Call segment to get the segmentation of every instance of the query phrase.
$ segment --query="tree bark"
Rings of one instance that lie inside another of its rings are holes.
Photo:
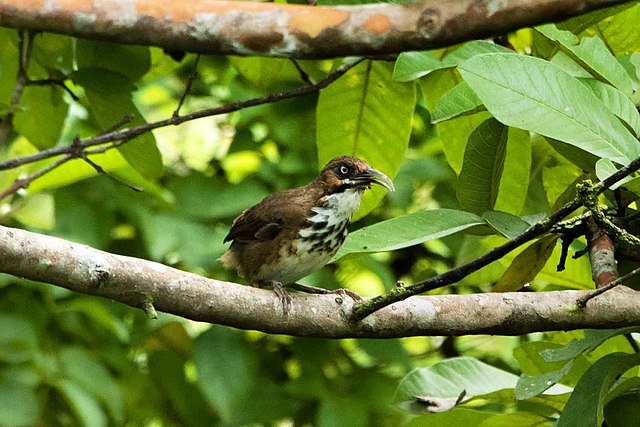
[[[351,320],[354,301],[336,294],[326,295],[293,294],[290,312],[284,315],[280,299],[271,291],[206,278],[145,260],[116,255],[57,238],[0,226],[0,271],[28,279],[46,282],[78,292],[110,298],[119,302],[151,311],[150,303],[158,310],[195,320],[272,333],[331,338],[359,337],[388,338],[422,335],[459,335],[482,334],[518,335],[539,331],[593,328],[613,328],[640,324],[640,293],[622,286],[600,295],[589,302],[584,309],[576,309],[576,299],[585,296],[588,291],[571,291],[532,293],[497,293],[466,295],[415,296],[379,310],[358,322]]]
[[[391,54],[409,50],[424,50],[438,48],[468,40],[502,34],[524,27],[561,20],[593,10],[626,2],[619,0],[505,0],[501,1],[455,0],[425,0],[409,4],[372,4],[352,6],[321,7],[257,2],[205,0],[197,1],[124,0],[108,1],[77,0],[0,0],[0,26],[57,33],[86,38],[107,40],[119,43],[160,46],[166,49],[215,54],[253,55],[296,58],[313,58]]]

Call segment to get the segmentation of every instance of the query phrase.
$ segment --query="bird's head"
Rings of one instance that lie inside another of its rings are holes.
[[[336,193],[351,189],[363,190],[371,187],[372,183],[380,185],[390,191],[394,191],[394,185],[390,178],[381,172],[373,168],[366,162],[356,157],[350,156],[337,157],[328,162],[321,172],[319,178],[331,193]]]

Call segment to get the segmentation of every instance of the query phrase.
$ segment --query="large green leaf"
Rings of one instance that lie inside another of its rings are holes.
[[[456,186],[456,195],[462,207],[471,212],[480,214],[493,208],[497,198],[504,164],[508,134],[508,128],[494,119],[489,119],[484,122],[470,135],[465,152],[463,165]]]
[[[634,104],[629,97],[617,89],[609,85],[594,79],[580,79],[581,82],[589,87],[593,92],[607,107],[615,115],[633,132],[636,137],[640,136],[640,115]]]
[[[133,115],[133,119],[128,126],[142,125],[146,123],[141,114],[133,103],[132,98],[132,93],[135,89],[129,78],[116,72],[104,69],[94,68],[84,68],[75,72],[73,77],[76,82],[83,86],[95,119],[103,129],[107,129],[122,121],[125,117]],[[162,159],[152,132],[147,132],[117,148],[127,161],[142,175],[148,178],[156,178],[163,174]]]
[[[601,330],[586,329],[584,334],[584,338],[572,341],[568,344],[558,349],[547,349],[539,354],[548,362],[554,362],[570,360],[575,358],[582,354],[593,350],[607,340],[616,336],[628,333],[638,332],[639,327],[629,327],[628,328]]]
[[[499,52],[506,53],[512,52],[506,48],[486,40],[474,40],[460,45],[449,52],[441,59],[432,51],[404,52],[399,55],[394,67],[393,78],[398,81],[411,81],[427,75],[438,70],[455,67],[461,62],[474,56],[489,53]]]
[[[619,376],[631,368],[640,364],[640,354],[611,353],[605,356],[595,362],[579,381],[569,399],[557,423],[557,427],[591,427],[599,424],[602,414],[605,397]]]
[[[628,54],[639,51],[640,41],[640,33],[637,28],[633,23],[640,22],[640,3],[598,23],[596,27],[598,33],[612,50],[616,56]]]
[[[616,59],[607,48],[600,38],[596,37],[584,38],[578,42],[578,38],[568,31],[559,30],[554,24],[545,24],[534,29],[557,44],[561,50],[596,78],[617,88],[625,94],[629,95],[632,91],[632,81],[625,69],[618,63]]]
[[[19,107],[16,111],[14,120],[15,130],[19,133],[27,138],[32,144],[40,149],[52,148],[57,143],[60,136],[68,109],[68,105],[63,99],[63,92],[59,87],[53,86],[49,87],[45,86],[28,86],[24,88]]]
[[[519,378],[515,375],[497,368],[470,357],[458,357],[444,360],[428,368],[417,368],[404,377],[399,383],[394,402],[407,410],[420,413],[425,411],[420,410],[420,398],[443,399],[457,398],[465,391],[467,400],[475,396],[485,395],[503,389],[514,388]]]
[[[342,155],[354,155],[366,160],[375,168],[392,177],[397,173],[409,141],[416,98],[415,84],[395,82],[391,78],[391,67],[387,64],[366,60],[320,93],[317,109],[317,141],[319,162],[322,166],[334,157]],[[385,190],[376,186],[373,190],[366,192],[356,219],[371,211],[379,202],[385,194]]]
[[[101,402],[108,409],[113,421],[117,424],[123,423],[124,411],[123,399],[119,389],[115,381],[106,368],[92,357],[84,348],[78,347],[66,347],[61,350],[58,355],[59,361],[65,376]]]
[[[418,52],[404,52],[399,55],[394,65],[393,76],[394,80],[404,82],[411,81],[427,75],[436,70],[449,67],[438,58],[434,52],[430,51],[422,51]]]
[[[64,379],[55,384],[59,392],[65,399],[67,403],[77,418],[77,425],[85,427],[99,427],[108,425],[108,421],[106,415],[97,401],[91,394],[78,384],[72,380]]]
[[[533,281],[552,255],[558,237],[554,235],[546,236],[534,242],[516,256],[503,275],[499,278],[494,287],[493,292],[514,292]]]
[[[493,207],[496,210],[509,213],[513,215],[520,215],[527,200],[528,194],[532,160],[532,154],[531,137],[529,132],[511,126],[508,130],[508,136],[503,169],[499,185],[498,194]]]
[[[81,38],[75,40],[76,50],[76,59],[78,68],[94,68],[107,70],[124,75],[132,82],[139,80],[142,76],[148,72],[151,67],[151,56],[149,48],[145,46],[141,46],[118,44],[104,41],[92,40]]]
[[[234,330],[215,326],[196,337],[193,345],[194,359],[197,370],[197,381],[206,398],[217,411],[222,419],[229,421],[238,413],[243,411],[243,407],[248,403],[244,401],[250,393],[258,376],[258,354],[251,351],[241,334]]]
[[[436,124],[435,128],[438,139],[441,144],[448,163],[455,172],[459,173],[462,167],[464,153],[468,138],[472,131],[478,127],[482,122],[491,117],[490,113],[484,112],[470,115],[462,115]],[[455,70],[450,69],[434,73],[418,81],[421,92],[431,111],[435,109],[436,104],[446,92],[453,88],[461,82],[461,78]]]
[[[475,113],[484,109],[482,102],[468,85],[466,82],[461,82],[445,93],[436,103],[431,115],[432,123],[436,124],[442,121],[448,120],[463,115]]]
[[[426,241],[438,239],[448,235],[453,234],[471,227],[486,224],[481,218],[472,213],[448,209],[437,209],[435,210],[427,210],[396,217],[361,229],[349,234],[345,242],[336,255],[336,259],[351,253],[360,253],[390,251],[422,243]]]
[[[489,54],[474,57],[460,65],[459,70],[465,80],[482,100],[489,111],[500,121],[508,125],[535,132],[570,144],[597,156],[606,158],[625,164],[640,154],[640,145],[634,137],[589,89],[557,66],[541,59],[511,54]]]

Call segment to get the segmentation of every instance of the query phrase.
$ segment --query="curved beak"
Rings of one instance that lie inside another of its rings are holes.
[[[375,169],[369,169],[365,171],[358,174],[354,180],[356,182],[365,184],[369,185],[373,183],[377,184],[383,187],[392,192],[396,189],[391,179],[381,172]]]

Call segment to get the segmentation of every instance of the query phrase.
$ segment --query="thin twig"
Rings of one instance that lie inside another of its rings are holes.
[[[10,107],[4,118],[0,118],[0,147],[5,145],[7,139],[13,128],[13,119],[15,115],[15,107],[19,104],[24,88],[28,81],[27,71],[31,56],[33,41],[33,31],[20,31],[19,36],[18,69],[14,90],[10,102]]]
[[[193,83],[199,74],[197,70],[199,63],[201,55],[197,53],[193,66],[193,70],[188,79],[187,83],[179,101],[178,105],[176,109],[173,113],[172,117],[179,117],[179,112],[192,88]]]
[[[73,154],[68,154],[63,157],[59,159],[55,162],[50,164],[31,175],[25,178],[21,178],[17,179],[8,187],[0,193],[0,200],[22,189],[26,189],[33,181],[39,178],[57,168],[68,161],[74,158]]]
[[[290,58],[290,60],[298,72],[302,80],[310,85],[314,84],[309,75],[301,66],[298,61],[294,58]]]
[[[442,274],[410,286],[393,288],[386,293],[357,304],[354,308],[353,314],[354,320],[359,320],[386,306],[413,296],[458,282],[466,276],[499,259],[523,244],[548,232],[560,221],[582,205],[580,198],[576,197],[544,219],[531,226],[521,234],[466,264],[454,268]],[[599,194],[619,181],[640,169],[640,156],[604,180],[594,185],[592,190],[595,194]]]
[[[588,301],[610,290],[626,281],[631,279],[640,274],[640,267],[620,277],[606,285],[601,287],[582,297],[576,300],[576,305],[580,308],[584,308]]]
[[[127,187],[133,190],[138,192],[142,192],[143,188],[133,185],[107,172],[103,168],[88,157],[86,151],[80,146],[80,142],[77,137],[72,144],[76,146],[77,151],[73,155],[73,157],[82,159],[94,169],[98,174],[102,174]]]
[[[79,97],[68,87],[63,79],[54,79],[48,78],[50,79],[39,79],[35,80],[27,79],[29,80],[25,83],[30,86],[45,86],[56,85],[60,87],[68,93],[74,101],[78,101]]]
[[[305,95],[316,92],[328,86],[362,61],[361,59],[352,63],[342,65],[324,79],[313,85],[306,85],[288,91],[270,94],[263,97],[249,99],[198,111],[184,115],[144,124],[125,129],[104,133],[80,142],[80,145],[85,148],[118,141],[125,141],[155,129],[180,124],[201,118],[225,114],[246,108],[280,101]],[[34,154],[8,160],[0,163],[0,171],[10,169],[41,160],[70,153],[73,149],[70,145],[43,150]]]

